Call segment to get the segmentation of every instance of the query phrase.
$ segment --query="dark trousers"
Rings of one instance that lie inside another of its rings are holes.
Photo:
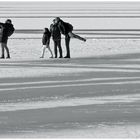
[[[5,57],[4,52],[4,50],[6,50],[8,59],[10,57],[9,48],[7,47],[7,43],[1,43],[2,53],[1,57],[5,58],[3,57]]]
[[[65,39],[66,51],[66,57],[70,57],[70,39],[69,35],[65,35]]]
[[[62,53],[61,40],[54,40],[54,48],[55,58],[57,58],[57,47],[59,50],[60,58],[64,57],[63,56]]]

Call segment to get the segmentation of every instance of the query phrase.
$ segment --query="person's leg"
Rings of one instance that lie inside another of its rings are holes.
[[[46,46],[44,44],[42,47],[42,54],[40,58],[44,58],[45,50],[46,50]]]
[[[6,43],[3,45],[5,45],[5,49],[7,53],[7,58],[10,58],[10,54],[9,49]]]
[[[1,58],[5,58],[4,53],[4,45],[5,44],[1,43],[1,51],[2,55],[1,53]]]
[[[51,58],[53,58],[53,54],[51,49],[50,48],[50,39],[48,42],[47,40],[46,47],[50,53],[51,55],[50,59]]]
[[[54,50],[55,58],[57,58],[57,41],[54,40]]]
[[[65,58],[70,58],[70,46],[69,48],[70,43],[70,39],[69,35],[66,35],[65,38],[66,51],[66,55]]]
[[[60,54],[59,58],[63,58],[62,52],[61,41],[62,40],[58,40],[57,43],[59,50],[59,54]]]
[[[51,49],[49,45],[47,46],[49,47],[47,47],[51,55],[50,59],[51,58],[53,58],[53,54]]]
[[[72,38],[75,38],[81,40],[85,42],[86,40],[86,39],[82,37],[71,32],[69,32],[69,36]]]

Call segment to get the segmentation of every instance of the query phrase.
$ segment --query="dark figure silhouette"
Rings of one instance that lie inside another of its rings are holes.
[[[62,58],[63,57],[62,53],[61,40],[61,34],[55,19],[54,18],[53,23],[52,25],[51,23],[50,30],[54,43],[54,48],[55,58],[57,58],[57,47],[59,50],[59,56],[60,54],[59,58]]]
[[[70,38],[75,38],[85,42],[87,40],[85,38],[81,37],[80,36],[75,34],[71,31],[73,31],[73,26],[69,23],[67,23],[62,20],[58,17],[56,18],[55,19],[61,33],[64,35],[65,35],[65,42],[67,54],[66,54],[65,58],[70,58],[70,45],[69,47],[70,43]]]
[[[8,46],[7,47],[8,37],[10,37],[12,35],[15,29],[14,28],[11,20],[9,19],[8,19],[4,22],[6,23],[0,23],[1,34],[0,39],[1,46],[2,50],[2,53],[0,58],[3,59],[5,58],[4,51],[5,49],[7,53],[7,58],[10,58],[10,54]]]

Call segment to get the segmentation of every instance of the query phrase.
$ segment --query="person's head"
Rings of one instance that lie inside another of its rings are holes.
[[[12,23],[11,19],[8,19],[4,22],[7,23],[12,24]]]
[[[49,29],[48,28],[44,28],[44,32],[49,32]]]
[[[60,17],[56,17],[55,20],[56,24],[57,23],[61,20]]]
[[[56,19],[53,19],[53,23],[54,25],[58,23]]]
[[[56,22],[54,18],[53,20],[53,24],[56,24]]]

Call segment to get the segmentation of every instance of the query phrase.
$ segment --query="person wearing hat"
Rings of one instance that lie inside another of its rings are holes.
[[[73,26],[69,23],[65,22],[61,19],[58,17],[55,18],[55,19],[60,31],[64,36],[65,34],[65,41],[67,54],[66,55],[64,58],[70,58],[70,47],[69,46],[70,42],[70,38],[75,38],[80,40],[86,42],[86,39],[82,37],[80,37],[80,36],[75,34],[71,31],[73,31]]]
[[[6,23],[0,23],[1,34],[0,39],[1,46],[2,50],[2,53],[0,58],[3,59],[5,58],[4,51],[5,49],[7,53],[7,58],[9,59],[10,58],[10,54],[8,46],[7,47],[8,37],[9,37],[13,34],[14,30],[15,30],[11,20],[9,19],[8,19],[4,22]]]

